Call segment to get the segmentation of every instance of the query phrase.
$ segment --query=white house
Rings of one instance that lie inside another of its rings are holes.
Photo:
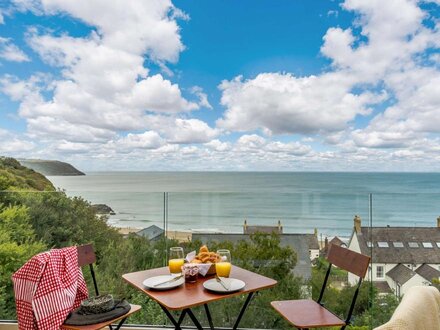
[[[354,228],[347,248],[370,256],[372,260],[366,279],[373,281],[381,292],[392,292],[398,296],[404,295],[408,288],[417,285],[431,285],[434,279],[440,279],[440,216],[437,220],[437,227],[361,227],[361,217],[355,215],[354,222]],[[349,282],[353,284],[357,281],[356,276],[349,274]]]

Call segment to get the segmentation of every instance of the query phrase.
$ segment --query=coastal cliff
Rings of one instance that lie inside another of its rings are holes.
[[[0,190],[27,190],[50,191],[55,191],[55,188],[52,184],[46,177],[32,169],[26,167],[20,164],[16,159],[0,156]]]
[[[19,162],[24,166],[32,169],[46,176],[70,176],[85,175],[85,174],[69,164],[64,162],[53,160],[24,159],[19,159]]]

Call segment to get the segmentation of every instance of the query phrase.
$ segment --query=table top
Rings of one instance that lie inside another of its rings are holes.
[[[214,278],[213,276],[199,277],[197,283],[186,283],[179,287],[170,290],[162,291],[148,289],[142,284],[144,280],[150,277],[169,274],[169,268],[165,267],[129,273],[122,276],[125,281],[142,291],[152,299],[156,301],[163,306],[170,310],[180,310],[197,306],[214,301],[273,287],[278,283],[275,280],[244,269],[236,266],[232,266],[230,277],[242,280],[246,285],[242,290],[231,293],[221,294],[208,291],[203,286],[204,281]]]

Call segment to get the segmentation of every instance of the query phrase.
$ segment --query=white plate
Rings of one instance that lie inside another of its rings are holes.
[[[223,277],[221,278],[225,285],[228,289],[222,286],[223,285],[215,280],[217,279],[211,279],[204,282],[203,285],[205,289],[215,292],[224,293],[228,293],[238,291],[244,288],[246,283],[241,280],[232,278],[225,278]]]
[[[175,281],[170,282],[155,286],[156,284],[164,282],[168,280],[170,280],[176,276],[170,275],[162,275],[160,276],[150,277],[143,281],[143,285],[148,288],[150,289],[159,290],[168,290],[179,286],[183,284],[184,282],[184,277],[182,277]]]

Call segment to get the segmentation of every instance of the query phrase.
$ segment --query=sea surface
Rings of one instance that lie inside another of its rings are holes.
[[[66,191],[69,196],[80,196],[94,204],[103,203],[111,207],[116,214],[109,217],[109,223],[115,226],[144,228],[154,224],[162,228],[166,226],[168,230],[185,230],[241,233],[245,218],[248,225],[276,225],[280,221],[286,233],[313,233],[315,227],[321,235],[331,236],[335,235],[350,236],[355,215],[361,215],[363,226],[436,226],[436,219],[440,214],[440,173],[366,173],[296,172],[91,172],[84,176],[53,176],[47,177],[55,186]]]

